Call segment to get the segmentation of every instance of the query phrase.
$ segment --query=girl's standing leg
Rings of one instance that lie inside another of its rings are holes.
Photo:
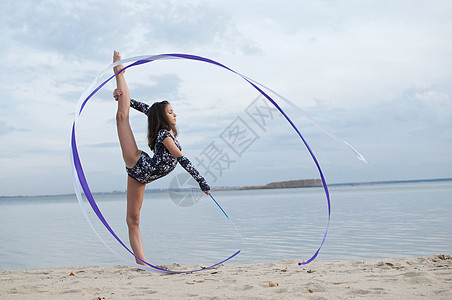
[[[128,175],[127,192],[127,215],[126,219],[128,227],[129,237],[130,244],[135,255],[144,261],[145,259],[142,240],[140,229],[140,213],[143,201],[144,191],[146,185],[139,182],[129,176]],[[141,261],[136,259],[137,264],[145,264]]]

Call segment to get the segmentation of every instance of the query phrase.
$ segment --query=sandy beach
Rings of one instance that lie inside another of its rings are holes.
[[[143,271],[131,267],[119,266],[104,268],[96,266],[0,271],[0,299],[187,299],[347,299],[351,298],[386,299],[452,299],[452,255],[434,255],[429,257],[345,261],[315,261],[306,266],[298,266],[296,260],[257,264],[231,264],[221,265],[216,268],[190,274],[165,275]],[[185,270],[189,267],[203,267],[201,266],[182,266],[175,264],[168,267],[173,270]]]

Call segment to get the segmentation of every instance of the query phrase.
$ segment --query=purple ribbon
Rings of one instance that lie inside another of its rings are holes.
[[[128,68],[158,60],[173,59],[183,59],[194,60],[216,65],[236,74],[246,81],[268,100],[284,117],[289,123],[298,135],[306,147],[316,166],[320,176],[326,197],[328,208],[328,220],[323,239],[318,249],[307,261],[298,263],[300,265],[308,264],[316,258],[326,239],[330,222],[331,214],[331,206],[328,188],[326,181],[318,161],[310,147],[296,126],[275,100],[270,97],[262,88],[269,89],[249,78],[231,69],[220,63],[210,59],[198,56],[185,54],[163,54],[159,55],[136,57],[123,60],[112,64],[106,70],[112,67],[128,61],[135,61],[124,68],[117,73],[98,84],[99,78],[107,71],[102,72],[87,90],[90,93],[85,97],[86,93],[82,94],[76,114],[72,129],[71,144],[71,149],[74,174],[74,182],[76,185],[76,176],[89,203],[98,218],[116,240],[130,253],[145,264],[152,270],[159,272],[174,273],[180,273],[195,272],[214,267],[231,259],[242,251],[239,250],[227,258],[220,262],[203,269],[187,271],[171,271],[160,268],[138,258],[121,240],[115,233],[103,216],[95,201],[91,192],[84,174],[77,148],[76,139],[76,126],[78,118],[81,114],[87,102],[107,83],[119,73]],[[211,197],[228,219],[230,219],[215,199]],[[78,193],[76,193],[83,210],[85,211],[82,203]],[[92,229],[97,233],[87,217]],[[89,91],[94,85],[94,89],[90,92]],[[134,266],[141,267],[139,264]]]

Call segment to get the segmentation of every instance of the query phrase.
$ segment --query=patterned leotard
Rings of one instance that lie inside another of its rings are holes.
[[[181,148],[177,140],[165,129],[161,129],[158,133],[158,136],[155,145],[155,149],[153,157],[150,157],[146,152],[142,151],[140,158],[133,168],[127,168],[127,171],[130,176],[140,182],[146,184],[151,182],[168,174],[176,168],[177,160],[168,150],[163,144],[163,140],[167,137],[171,137],[181,151]]]
[[[155,148],[153,157],[150,157],[146,152],[142,151],[141,156],[133,168],[128,168],[126,167],[128,175],[141,183],[146,184],[151,182],[168,174],[175,169],[178,161],[184,169],[199,183],[201,189],[204,191],[210,190],[209,186],[203,177],[199,173],[187,158],[183,156],[176,158],[172,155],[163,143],[163,142],[167,137],[171,137],[177,146],[181,151],[182,149],[178,141],[171,135],[169,131],[165,129],[160,129],[155,144]],[[148,115],[149,107],[147,104],[131,99],[130,106],[135,109]]]

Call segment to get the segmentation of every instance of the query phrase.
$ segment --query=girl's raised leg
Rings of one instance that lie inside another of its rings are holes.
[[[128,168],[132,168],[136,163],[140,157],[142,151],[138,149],[135,139],[130,126],[129,120],[130,100],[130,96],[129,92],[124,76],[124,72],[119,73],[121,74],[116,75],[117,88],[122,91],[122,95],[117,98],[118,102],[118,108],[116,116],[116,120],[118,135],[119,140],[122,151],[123,158],[125,163]],[[115,62],[121,60],[120,52],[114,51],[113,61]],[[124,67],[121,65],[114,68],[115,73]]]

